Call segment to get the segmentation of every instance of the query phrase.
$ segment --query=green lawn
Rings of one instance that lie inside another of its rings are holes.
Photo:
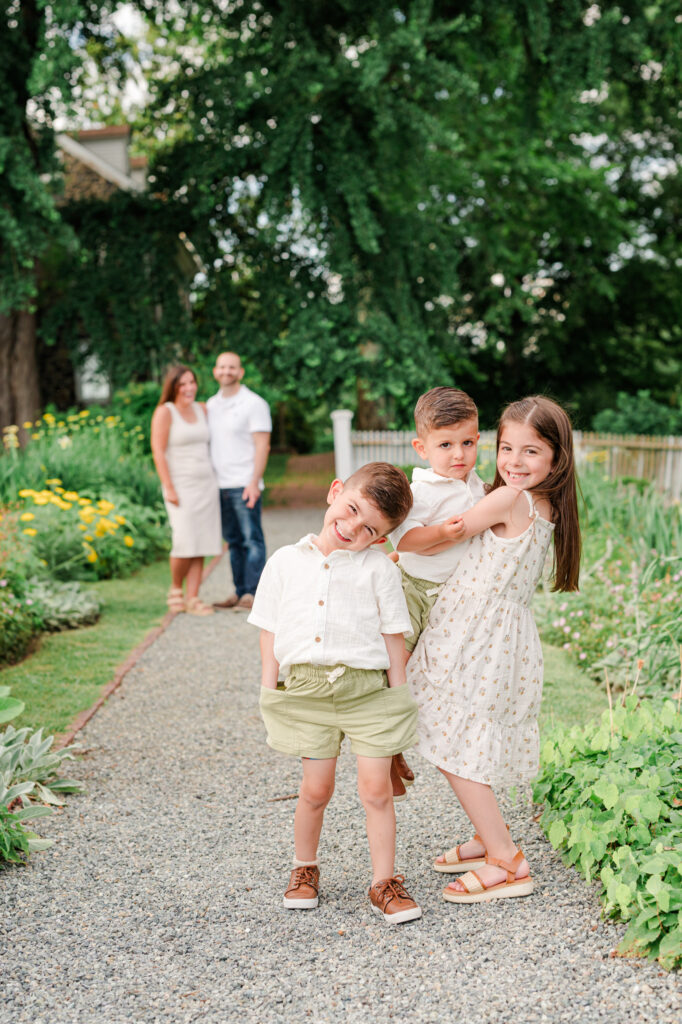
[[[23,714],[12,722],[13,727],[43,726],[48,733],[64,732],[79,712],[90,707],[99,696],[103,688],[113,677],[116,669],[152,628],[159,624],[166,612],[166,595],[169,584],[169,564],[165,559],[144,568],[126,579],[101,581],[92,585],[102,600],[102,615],[94,626],[42,636],[37,651],[20,663],[0,671],[0,685],[10,685],[12,696],[24,701],[26,708]]]

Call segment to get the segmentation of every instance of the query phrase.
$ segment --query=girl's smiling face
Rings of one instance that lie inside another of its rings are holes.
[[[532,490],[540,486],[550,473],[554,462],[554,453],[552,447],[528,424],[509,420],[503,425],[500,435],[497,457],[497,467],[502,478],[506,484],[520,490]]]

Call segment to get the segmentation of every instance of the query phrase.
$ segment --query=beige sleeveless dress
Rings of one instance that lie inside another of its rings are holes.
[[[206,415],[199,403],[192,403],[196,421],[190,424],[182,417],[174,403],[169,402],[165,405],[170,410],[171,424],[165,453],[171,479],[179,500],[179,506],[165,501],[172,532],[172,557],[185,558],[219,555],[222,550],[219,493],[217,482],[209,454],[209,430]]]
[[[555,526],[539,516],[529,493],[525,491],[533,521],[519,537],[503,538],[488,530],[476,537],[455,572],[445,584],[431,612],[430,621],[407,665],[407,677],[419,709],[417,750],[431,763],[463,778],[489,784],[509,784],[532,779],[538,771],[539,749],[537,720],[542,692],[543,670],[542,649],[530,605],[543,569]]]

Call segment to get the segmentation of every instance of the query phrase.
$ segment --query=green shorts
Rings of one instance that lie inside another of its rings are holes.
[[[276,750],[299,757],[322,759],[338,757],[344,736],[348,736],[353,754],[371,757],[386,757],[403,751],[416,743],[417,707],[407,684],[394,688],[388,687],[386,671],[358,669],[342,666],[294,665],[283,685],[274,690],[262,687],[260,695],[260,709],[266,727],[268,744]]]
[[[402,583],[403,591],[406,601],[413,631],[405,640],[405,646],[408,651],[413,651],[421,634],[428,623],[431,610],[441,589],[444,584],[413,577],[404,571],[401,566]]]

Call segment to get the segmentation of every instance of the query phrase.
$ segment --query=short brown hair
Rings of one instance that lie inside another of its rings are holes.
[[[389,522],[391,531],[404,521],[411,509],[413,500],[410,484],[404,472],[391,464],[384,462],[373,462],[365,465],[353,473],[344,483],[344,487],[356,487],[378,510]]]
[[[420,396],[416,404],[414,412],[415,427],[419,437],[423,437],[431,431],[471,419],[478,419],[478,411],[475,403],[466,393],[456,388],[447,386],[441,386],[432,389]]]
[[[177,395],[180,380],[184,374],[188,372],[192,374],[195,383],[198,383],[196,375],[192,369],[184,365],[177,365],[169,368],[166,374],[162,387],[162,392],[158,404],[159,406],[169,402],[175,402]]]

